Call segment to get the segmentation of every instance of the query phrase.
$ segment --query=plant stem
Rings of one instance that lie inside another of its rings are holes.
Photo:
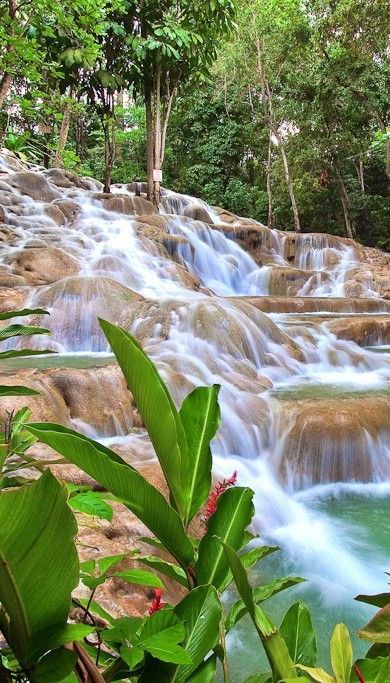
[[[223,679],[224,683],[229,683],[229,678],[227,658],[226,641],[226,635],[223,620],[222,618],[220,626],[220,642],[223,652],[223,659],[222,663],[223,675]]]

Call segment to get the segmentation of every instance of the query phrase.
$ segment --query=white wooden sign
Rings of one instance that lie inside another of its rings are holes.
[[[156,182],[162,182],[162,170],[160,169],[154,169],[153,172],[153,181]]]

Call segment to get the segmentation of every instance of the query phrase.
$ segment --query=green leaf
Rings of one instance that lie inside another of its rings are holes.
[[[127,570],[119,571],[115,572],[111,575],[119,578],[131,584],[142,585],[151,587],[156,588],[164,588],[164,585],[159,577],[152,573],[144,570],[138,569],[129,569]]]
[[[315,668],[309,667],[302,665],[297,664],[296,667],[299,669],[308,673],[312,679],[318,683],[335,683],[335,678],[327,673],[326,671],[321,668],[317,667]]]
[[[253,492],[250,488],[235,487],[224,492],[219,498],[216,511],[209,519],[207,531],[200,542],[198,559],[195,568],[198,584],[212,584],[218,589],[224,581],[229,571],[229,564],[223,550],[220,540],[235,549],[241,548],[245,530],[252,518],[254,511],[252,500]]]
[[[103,500],[99,494],[93,491],[85,491],[70,497],[68,502],[73,509],[88,515],[96,516],[101,519],[105,519],[112,522],[113,513],[113,509],[107,502]]]
[[[187,444],[181,420],[168,391],[156,368],[147,356],[138,342],[125,330],[104,320],[98,320],[117,359],[142,418],[159,460],[176,507],[182,516],[185,512],[188,495],[188,477]]]
[[[77,655],[69,650],[61,649],[50,652],[41,659],[38,664],[33,673],[32,680],[38,683],[58,683],[71,674],[78,659]]]
[[[62,626],[53,625],[35,634],[32,642],[31,655],[30,659],[32,660],[37,657],[50,650],[54,650],[63,646],[70,642],[79,641],[91,634],[94,630],[94,626],[81,624],[66,624]]]
[[[159,662],[148,661],[143,675],[141,679],[142,683],[149,683],[152,679],[154,683],[184,683],[201,665],[204,659],[217,643],[219,639],[222,614],[222,608],[216,590],[211,586],[199,586],[191,591],[173,610],[174,616],[184,622],[185,636],[182,645],[183,649],[187,652],[192,661],[192,665],[163,665]],[[165,609],[152,616],[164,615]]]
[[[184,624],[178,623],[162,631],[147,638],[142,638],[137,645],[150,653],[155,658],[161,661],[170,663],[186,665],[191,665],[192,661],[188,653],[181,647],[177,644],[183,641],[185,634]]]
[[[142,563],[153,568],[167,576],[175,580],[183,586],[188,587],[188,582],[187,577],[183,569],[177,565],[173,563],[165,561],[158,557],[154,556],[137,556],[137,561]]]
[[[43,309],[23,309],[18,311],[13,311],[0,313],[0,321],[7,320],[16,317],[20,317],[32,315],[49,315],[49,312]]]
[[[0,386],[0,397],[11,396],[34,396],[39,395],[39,392],[24,386],[12,385],[6,386]]]
[[[103,640],[109,642],[116,642],[121,643],[134,640],[137,636],[137,634],[142,624],[142,618],[138,617],[122,617],[110,621],[110,628],[104,629],[101,633]]]
[[[291,657],[294,664],[299,663],[303,663],[309,666],[315,666],[317,657],[316,636],[312,624],[309,610],[303,602],[297,602],[290,607],[284,617],[280,628],[280,632],[285,641]]]
[[[256,629],[262,643],[273,672],[276,679],[292,677],[296,674],[294,666],[285,643],[282,637],[272,622],[266,614],[255,602],[252,588],[249,583],[246,571],[242,565],[239,557],[235,550],[224,543],[223,548],[227,558],[239,593],[246,607]]]
[[[15,337],[22,336],[26,336],[47,334],[51,334],[51,331],[45,328],[38,327],[34,326],[25,326],[17,324],[14,324],[7,327],[0,329],[0,341]]]
[[[188,683],[213,683],[215,679],[217,662],[217,657],[214,655],[207,660],[201,664],[191,676],[187,679]]]
[[[186,505],[185,523],[189,523],[194,516],[207,500],[211,486],[211,474],[212,462],[210,446],[210,442],[215,435],[220,422],[220,412],[218,402],[219,384],[211,387],[199,387],[187,396],[182,405],[179,414],[186,436],[188,448],[188,497]]]
[[[266,584],[253,588],[252,590],[254,602],[258,604],[266,600],[274,595],[295,585],[305,580],[298,577],[284,577],[286,578],[277,579]],[[243,600],[239,600],[231,606],[227,615],[225,622],[225,629],[227,633],[247,612],[247,608]]]
[[[376,643],[390,644],[390,603],[378,611],[366,626],[358,631],[357,633],[359,637],[366,640],[373,641]]]
[[[3,360],[22,357],[26,357],[38,355],[45,355],[55,353],[51,350],[47,349],[38,350],[28,349],[21,350],[11,350],[0,352],[0,361]]]
[[[181,521],[177,513],[167,502],[164,497],[135,470],[112,451],[101,444],[62,426],[48,423],[37,423],[28,425],[28,429],[43,442],[52,447],[69,461],[74,463],[109,490],[125,504],[164,544],[168,551],[183,565],[189,564],[193,558],[193,547],[185,532]]]
[[[58,631],[66,624],[71,602],[71,592],[78,584],[78,562],[74,539],[77,532],[77,527],[73,516],[67,505],[66,490],[47,470],[38,481],[15,490],[0,492],[0,601],[4,610],[0,618],[2,630],[19,661],[25,663],[29,660],[33,641],[38,632],[54,625]],[[5,611],[9,620],[3,619]]]
[[[356,661],[353,668],[351,676],[351,683],[360,683],[361,681],[356,672],[356,667],[363,678],[365,683],[387,683],[390,679],[390,657],[378,657],[374,659],[369,659],[367,658]]]
[[[330,654],[331,662],[336,681],[336,683],[349,683],[353,657],[352,646],[348,630],[344,624],[337,624],[333,632],[330,643]]]
[[[122,646],[120,649],[120,655],[123,660],[127,665],[131,671],[143,660],[144,656],[144,651],[138,647],[134,647]]]
[[[355,600],[372,605],[376,606],[381,608],[387,606],[385,605],[390,604],[390,593],[380,593],[382,594],[370,595],[359,595],[355,597]]]

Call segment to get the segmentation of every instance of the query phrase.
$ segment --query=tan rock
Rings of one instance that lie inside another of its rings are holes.
[[[42,174],[29,171],[27,172],[20,172],[8,175],[7,181],[10,185],[18,190],[23,194],[27,195],[38,201],[49,202],[59,197],[61,193],[51,185]]]
[[[78,273],[80,269],[80,265],[77,259],[56,247],[46,246],[41,248],[34,247],[20,251],[11,256],[13,267],[15,274],[20,275],[31,285],[39,285],[48,284]]]

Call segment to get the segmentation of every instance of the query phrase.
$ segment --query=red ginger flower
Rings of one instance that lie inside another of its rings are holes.
[[[205,505],[204,510],[204,517],[207,522],[210,517],[216,510],[218,498],[230,487],[235,485],[237,480],[237,471],[234,471],[232,475],[229,479],[225,479],[217,483],[214,488],[210,493],[208,500]]]
[[[154,590],[154,598],[148,611],[148,614],[151,615],[160,610],[164,605],[165,604],[162,599],[163,590],[159,588],[158,588]]]

